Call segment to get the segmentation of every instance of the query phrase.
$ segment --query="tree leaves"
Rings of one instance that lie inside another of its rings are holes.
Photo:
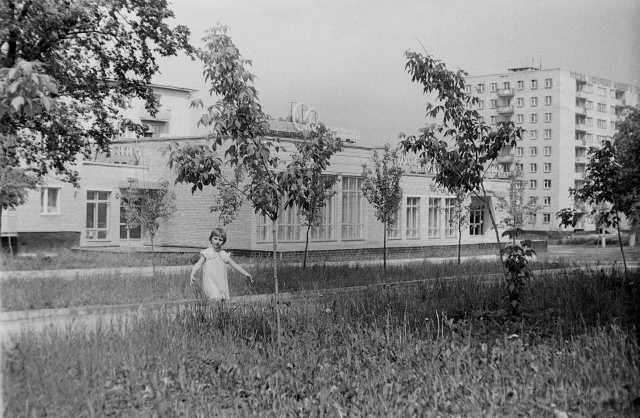
[[[47,0],[23,2],[7,0],[5,6],[0,8],[1,20],[0,45],[5,45],[7,53],[0,55],[0,114],[2,132],[18,136],[16,151],[36,174],[41,176],[51,171],[64,175],[68,181],[77,182],[77,174],[72,168],[78,154],[88,156],[91,143],[101,150],[107,150],[111,140],[126,129],[141,135],[144,127],[120,116],[121,107],[131,96],[144,100],[148,111],[155,115],[158,104],[149,85],[158,68],[156,56],[171,56],[182,50],[190,54],[192,49],[188,42],[189,31],[183,25],[170,29],[166,22],[174,16],[165,1],[131,2],[124,0],[104,2],[70,2],[63,0]]]

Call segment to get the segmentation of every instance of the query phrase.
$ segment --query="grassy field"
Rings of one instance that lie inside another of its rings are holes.
[[[640,358],[635,325],[639,322],[640,296],[637,272],[624,282],[618,274],[571,272],[554,278],[541,275],[528,286],[521,317],[506,317],[500,309],[504,292],[499,282],[484,285],[473,279],[441,280],[404,287],[380,288],[287,307],[283,313],[283,346],[279,351],[275,344],[274,306],[239,307],[199,305],[180,313],[161,312],[124,323],[112,323],[93,329],[49,330],[37,335],[23,334],[6,347],[3,359],[5,417],[52,416],[96,417],[100,416],[161,417],[267,416],[476,417],[553,417],[564,411],[571,417],[639,416]]]
[[[189,272],[183,273],[158,273],[153,277],[132,274],[114,273],[98,274],[92,277],[72,279],[57,277],[26,279],[8,279],[3,281],[0,302],[3,311],[78,307],[92,305],[109,305],[192,299],[198,296],[196,287],[188,286]],[[280,291],[285,292],[355,286],[466,275],[480,276],[501,272],[500,266],[496,260],[468,260],[460,265],[450,262],[436,264],[422,261],[390,266],[385,276],[380,266],[372,265],[341,266],[331,265],[313,265],[304,270],[299,266],[283,263],[279,266]],[[229,283],[231,296],[274,293],[271,264],[267,261],[256,262],[246,269],[254,276],[255,284],[250,284],[232,268],[229,272]],[[544,269],[571,266],[566,261],[537,261],[530,264],[534,268]]]
[[[53,255],[38,254],[27,256],[18,256],[12,257],[6,253],[0,253],[0,262],[4,270],[11,271],[47,270],[95,268],[130,267],[152,267],[152,254],[145,252],[107,252],[85,251],[75,251],[63,249],[58,251]],[[195,264],[199,257],[197,253],[156,253],[154,263],[158,266],[170,266]]]

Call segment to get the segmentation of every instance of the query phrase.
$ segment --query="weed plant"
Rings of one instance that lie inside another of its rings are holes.
[[[199,303],[177,313],[168,310],[125,321],[114,321],[91,328],[50,329],[39,334],[22,334],[6,345],[3,361],[5,416],[358,416],[467,416],[471,417],[558,416],[565,411],[571,416],[638,416],[637,397],[640,392],[640,352],[633,334],[636,317],[632,307],[640,305],[638,287],[624,287],[618,274],[574,272],[563,278],[532,281],[531,295],[523,300],[525,315],[513,318],[498,313],[504,293],[499,281],[483,285],[476,280],[440,280],[403,287],[372,288],[360,293],[308,300],[283,308],[283,350],[276,351],[273,305],[235,306]],[[640,276],[636,271],[631,281],[637,283]]]
[[[3,281],[0,302],[3,311],[76,307],[92,305],[109,305],[183,300],[195,298],[195,288],[188,287],[189,271],[181,273],[156,273],[155,277],[118,273],[105,273],[83,278],[52,277],[27,279],[7,279]],[[459,265],[454,262],[438,264],[419,261],[401,265],[389,266],[386,277],[378,265],[315,265],[303,270],[300,266],[282,263],[279,267],[280,288],[282,292],[304,291],[356,286],[464,275],[477,275],[498,273],[502,270],[496,261],[471,260]],[[255,260],[253,266],[248,268],[256,282],[250,286],[235,270],[229,269],[229,287],[232,296],[273,293],[272,267],[266,262],[262,263]],[[556,262],[534,262],[534,268],[542,269],[569,265]]]

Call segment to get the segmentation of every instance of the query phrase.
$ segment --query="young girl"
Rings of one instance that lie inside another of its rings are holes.
[[[202,284],[203,290],[207,298],[220,300],[229,299],[229,295],[226,264],[228,264],[253,282],[252,276],[231,259],[229,253],[221,249],[227,239],[227,233],[221,228],[216,228],[212,230],[209,240],[212,246],[200,252],[200,258],[191,271],[190,284],[193,285],[196,279],[195,275],[202,266],[204,266]]]

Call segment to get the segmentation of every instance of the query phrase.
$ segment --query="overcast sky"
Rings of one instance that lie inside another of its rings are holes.
[[[640,0],[425,0],[421,1],[335,0],[314,1],[298,0],[272,1],[223,0],[174,0],[170,6],[176,16],[175,22],[191,28],[193,45],[203,47],[201,39],[206,30],[218,22],[229,27],[229,34],[244,57],[253,60],[252,72],[259,78],[256,84],[264,111],[276,119],[290,114],[291,102],[301,102],[317,110],[323,122],[329,126],[360,130],[360,145],[381,145],[387,142],[395,143],[399,132],[413,133],[424,124],[426,98],[421,94],[421,86],[412,83],[404,68],[406,50],[423,51],[421,43],[429,54],[445,62],[450,69],[463,69],[473,76],[505,72],[508,68],[541,64],[543,69],[562,68],[640,86]],[[198,89],[204,99],[207,95],[200,64],[182,57],[160,60],[162,74],[155,79],[157,83]]]

